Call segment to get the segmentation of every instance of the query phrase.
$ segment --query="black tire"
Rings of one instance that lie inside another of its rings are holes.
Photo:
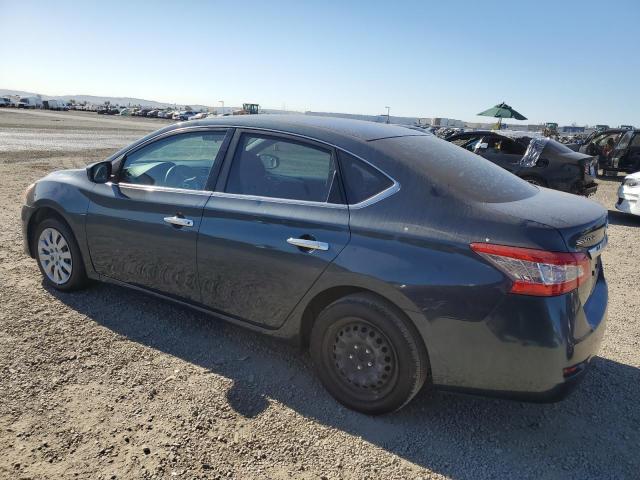
[[[84,288],[90,283],[86,273],[82,256],[75,237],[69,227],[63,222],[55,218],[48,218],[37,224],[34,231],[31,239],[32,245],[32,250],[45,283],[49,286],[57,290],[64,291],[72,291]],[[69,278],[62,283],[56,283],[45,270],[39,255],[39,239],[42,233],[45,229],[53,229],[60,233],[67,244],[71,257],[71,270]]]
[[[310,341],[310,351],[316,372],[324,386],[335,399],[347,407],[368,414],[381,414],[398,410],[409,402],[422,388],[429,374],[429,363],[426,349],[415,327],[405,320],[401,312],[392,305],[371,294],[363,293],[346,296],[327,306],[319,315],[312,329]]]
[[[539,186],[542,187],[547,187],[547,183],[543,180],[540,178],[536,176],[523,176],[522,179],[533,185]]]

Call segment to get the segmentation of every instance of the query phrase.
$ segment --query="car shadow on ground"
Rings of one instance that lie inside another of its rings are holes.
[[[597,177],[597,182],[603,182],[620,183],[624,180],[625,176],[624,175],[612,176],[607,176],[600,174]]]
[[[610,224],[617,225],[636,227],[640,227],[640,216],[637,216],[620,212],[616,210],[608,210],[608,219]]]
[[[378,417],[371,417],[348,410],[337,403],[328,395],[313,374],[308,355],[295,346],[234,326],[204,314],[119,287],[98,284],[87,290],[71,294],[46,289],[62,302],[101,325],[140,344],[169,354],[232,380],[234,385],[225,393],[230,406],[239,414],[248,418],[259,416],[275,401],[289,407],[308,419],[349,433],[416,464],[453,478],[472,478],[479,476],[521,478],[585,478],[621,478],[640,466],[637,453],[640,446],[640,410],[637,406],[640,395],[640,369],[600,357],[594,359],[591,372],[577,390],[560,404],[530,404],[504,400],[422,391],[408,406],[396,413]]]

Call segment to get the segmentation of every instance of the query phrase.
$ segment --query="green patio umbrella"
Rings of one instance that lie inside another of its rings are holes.
[[[527,120],[527,118],[522,115],[504,102],[502,103],[482,112],[477,115],[482,116],[486,116],[491,117],[498,118],[498,128],[500,128],[502,119],[505,118],[512,118],[518,120]]]

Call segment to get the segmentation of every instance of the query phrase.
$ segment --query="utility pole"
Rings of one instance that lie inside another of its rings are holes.
[[[388,106],[384,107],[387,109],[387,122],[385,123],[389,124],[390,122],[390,107]]]
[[[224,114],[225,113],[224,110],[224,102],[225,101],[221,100],[217,102],[221,104],[222,112],[220,113]]]

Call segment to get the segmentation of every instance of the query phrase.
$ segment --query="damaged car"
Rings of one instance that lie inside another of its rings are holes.
[[[626,176],[618,190],[618,200],[615,206],[618,211],[629,214],[640,216],[640,172],[636,172],[636,173]]]
[[[504,134],[491,131],[475,131],[456,134],[447,140],[465,149],[481,156],[534,185],[546,187],[579,195],[589,196],[596,192],[597,158],[592,156],[570,150],[564,145],[550,138],[540,137],[531,138],[525,135],[508,136]]]
[[[629,130],[624,128],[598,130],[590,135],[580,144],[574,143],[567,146],[572,150],[581,153],[597,157],[598,163],[598,168],[603,170],[606,174],[607,171],[613,170],[609,165],[612,155],[612,151],[624,135]]]
[[[627,130],[616,144],[608,157],[607,157],[603,167],[605,173],[612,172],[617,175],[617,172],[632,173],[640,171],[640,130]]]

